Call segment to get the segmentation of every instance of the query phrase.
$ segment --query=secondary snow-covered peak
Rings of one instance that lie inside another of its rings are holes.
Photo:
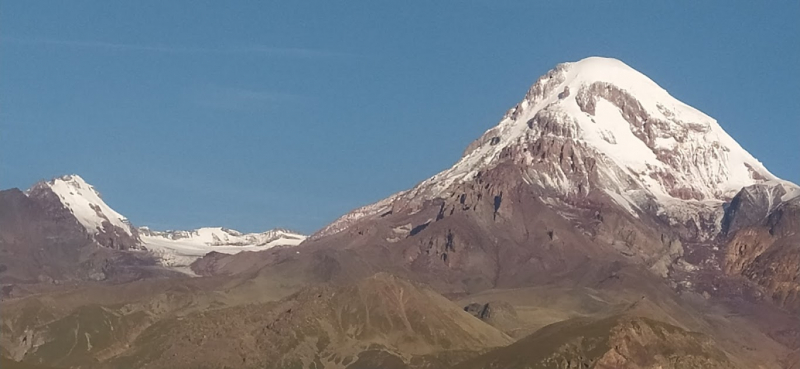
[[[282,229],[275,229],[260,233],[254,233],[244,234],[238,231],[221,227],[206,227],[188,231],[154,231],[146,227],[140,227],[138,231],[146,248],[159,257],[163,265],[176,268],[183,271],[190,272],[186,268],[198,259],[211,252],[230,254],[246,251],[261,251],[280,246],[297,246],[305,240],[307,236]]]
[[[26,192],[30,195],[38,193],[44,190],[49,190],[56,195],[63,206],[73,214],[80,224],[84,226],[89,234],[96,236],[101,233],[116,233],[121,232],[136,240],[135,232],[126,218],[106,204],[97,190],[78,175],[71,174],[38,183]]]
[[[529,173],[532,181],[561,192],[590,191],[592,187],[624,196],[627,192],[643,192],[666,201],[676,200],[710,200],[719,201],[731,198],[743,187],[777,178],[724,131],[714,119],[676,99],[646,76],[616,59],[593,57],[576,62],[560,64],[537,80],[520,103],[508,111],[499,124],[467,148],[462,159],[451,168],[422,183],[412,194],[422,192],[435,197],[455,183],[472,179],[476,174],[505,160],[514,160],[526,168],[548,159],[546,154],[569,147],[568,163],[557,163],[552,172],[539,170]],[[599,164],[582,173],[584,178],[577,178],[574,167],[587,158]],[[555,160],[564,161],[563,153]],[[585,181],[579,187],[575,180]]]
[[[206,246],[263,246],[296,245],[305,240],[306,236],[283,229],[275,229],[260,233],[251,233],[245,234],[235,230],[222,227],[205,227],[187,231],[153,231],[146,227],[140,227],[139,232],[145,239],[156,238],[161,238],[169,240]]]

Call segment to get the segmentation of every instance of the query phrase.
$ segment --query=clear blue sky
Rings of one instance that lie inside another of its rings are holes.
[[[0,188],[28,187],[36,181],[67,173],[78,173],[102,192],[107,202],[138,225],[182,229],[216,224],[251,232],[278,226],[311,232],[351,209],[407,188],[456,162],[464,148],[518,102],[535,79],[558,63],[595,55],[616,57],[651,77],[675,96],[718,119],[725,129],[778,176],[800,183],[800,2],[701,2],[572,1],[560,2],[435,1],[206,2],[196,1],[5,1],[0,4]]]

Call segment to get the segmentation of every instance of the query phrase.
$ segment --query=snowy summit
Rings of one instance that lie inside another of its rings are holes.
[[[609,197],[636,216],[637,208],[654,204],[665,212],[678,216],[688,207],[718,208],[746,186],[763,185],[788,193],[797,193],[797,186],[776,177],[726,133],[716,120],[675,98],[648,77],[615,58],[591,57],[579,61],[560,64],[539,78],[528,91],[522,101],[507,112],[497,126],[488,130],[467,148],[462,158],[453,166],[420,183],[411,190],[399,193],[381,202],[358,209],[344,216],[315,235],[336,233],[362,217],[385,211],[396,201],[409,202],[449,196],[459,184],[473,180],[481,173],[502,163],[512,162],[521,170],[525,181],[558,198],[575,199],[599,192]]]
[[[584,150],[600,154],[612,168],[603,168],[606,182],[622,192],[641,189],[657,197],[702,200],[724,200],[733,196],[743,187],[759,182],[778,179],[729,136],[713,118],[676,99],[646,76],[617,59],[590,57],[577,62],[561,64],[540,78],[527,93],[524,99],[507,113],[499,125],[487,131],[479,141],[453,168],[432,178],[431,182],[448,182],[470,178],[480,169],[495,163],[501,151],[511,145],[523,144],[547,136],[571,140]],[[538,178],[544,184],[566,189],[571,185],[563,173],[554,173],[548,178]]]
[[[29,196],[48,199],[52,202],[56,202],[73,215],[77,220],[96,241],[108,247],[117,248],[137,248],[138,238],[136,231],[131,225],[127,218],[114,210],[104,202],[99,192],[78,175],[72,174],[37,183],[25,193]]]

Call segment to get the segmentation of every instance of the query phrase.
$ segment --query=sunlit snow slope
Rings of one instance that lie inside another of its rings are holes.
[[[56,178],[49,181],[39,183],[32,188],[29,193],[35,189],[41,190],[46,188],[52,191],[58,198],[65,208],[69,210],[86,229],[90,235],[96,235],[104,230],[106,222],[132,237],[135,232],[126,218],[111,208],[103,201],[99,192],[78,175],[73,174]]]
[[[620,168],[646,190],[656,196],[701,200],[730,198],[743,187],[759,182],[778,179],[728,135],[714,119],[676,99],[649,78],[616,59],[592,57],[577,62],[560,64],[536,82],[522,102],[508,112],[499,125],[491,129],[454,167],[431,178],[428,182],[442,188],[454,181],[470,179],[481,169],[497,161],[501,152],[509,146],[524,143],[546,135],[567,138],[609,159],[609,164]],[[568,186],[556,175],[544,180],[554,186]],[[608,182],[625,187],[624,178],[613,178],[617,173],[609,173]]]

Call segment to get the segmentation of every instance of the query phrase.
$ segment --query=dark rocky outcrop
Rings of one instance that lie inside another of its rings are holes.
[[[725,207],[724,216],[721,223],[721,236],[727,236],[731,235],[741,228],[754,225],[761,223],[774,209],[769,207],[780,204],[782,196],[786,193],[782,186],[778,185],[768,185],[760,184],[746,187],[741,190]]]
[[[506,301],[492,301],[483,304],[477,303],[471,303],[463,308],[464,310],[477,318],[482,320],[494,326],[501,326],[508,322],[512,322],[518,319],[517,313],[514,307]]]
[[[763,289],[769,300],[796,313],[800,313],[800,198],[796,198],[781,204],[765,216],[753,217],[741,213],[745,211],[731,212],[732,225],[744,224],[730,229],[735,229],[725,247],[725,256],[724,271],[730,275],[742,276],[755,283]],[[742,200],[738,209],[745,209],[746,200]],[[751,215],[764,213],[750,209]],[[742,197],[747,200],[753,197]]]

